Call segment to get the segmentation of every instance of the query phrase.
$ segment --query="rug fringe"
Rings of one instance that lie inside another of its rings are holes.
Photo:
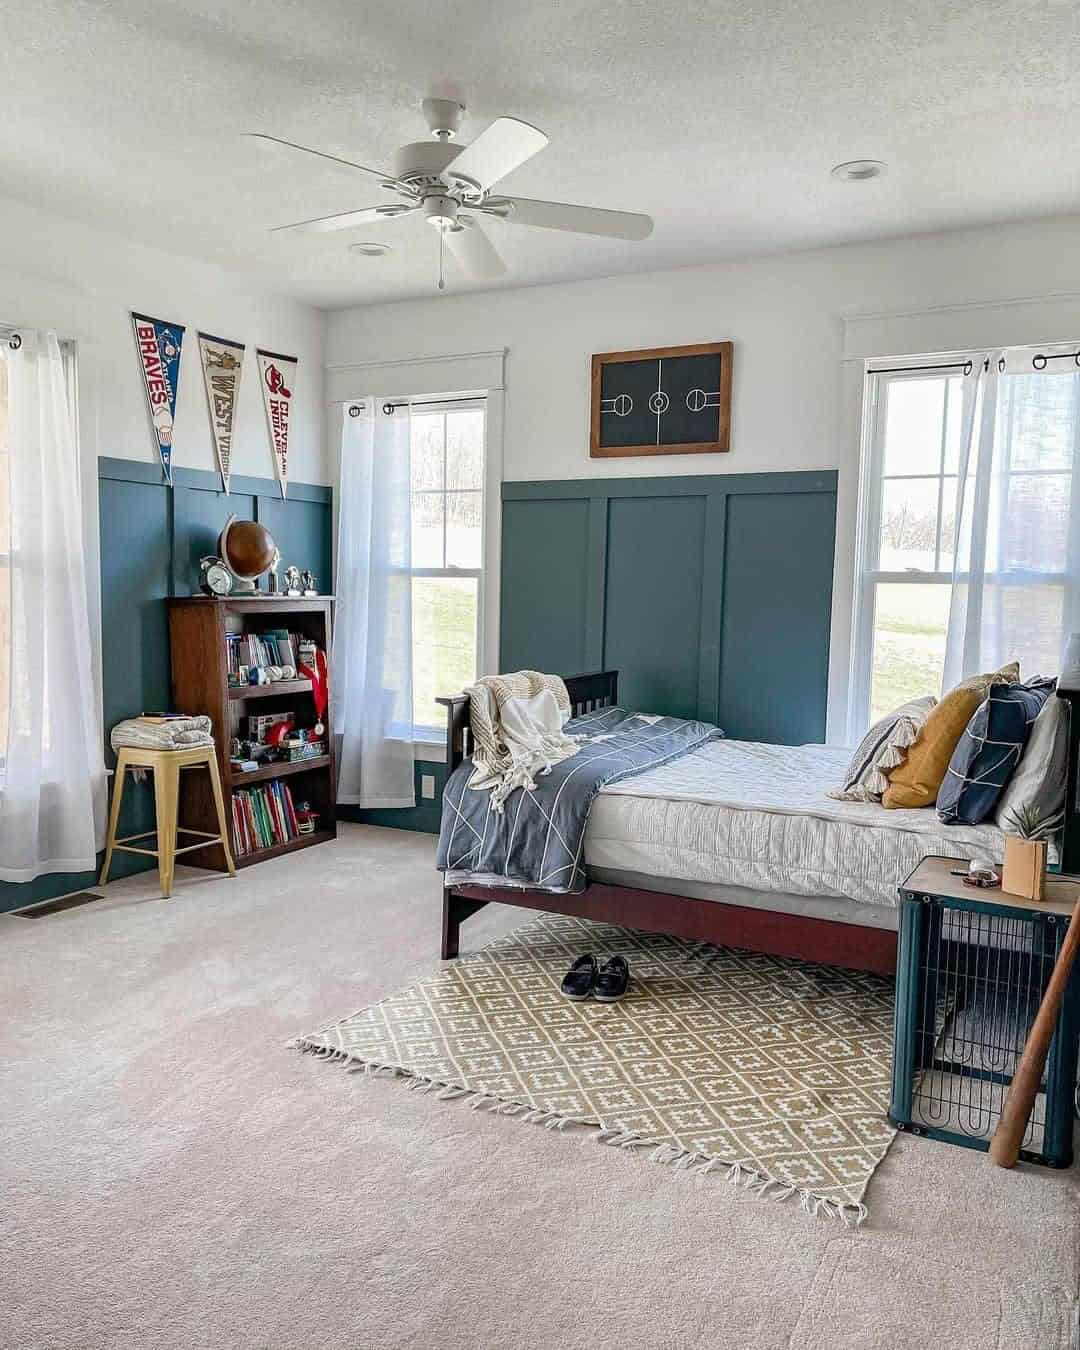
[[[647,1149],[649,1160],[702,1176],[727,1168],[724,1180],[759,1198],[781,1202],[798,1196],[800,1212],[840,1221],[848,1228],[861,1226],[869,1212],[862,1202],[840,1202],[763,1174],[737,1161],[727,1165],[720,1158],[685,1149],[668,1139],[641,1135],[621,1127],[600,1127],[587,1120],[527,1106],[420,1075],[398,1066],[362,1060],[345,1050],[298,1038],[288,1041],[288,1047],[342,1065],[349,1072],[359,1072],[370,1078],[403,1078],[411,1090],[423,1093],[434,1092],[438,1100],[459,1100],[468,1108],[516,1117],[520,1124],[533,1124],[561,1132],[573,1125],[591,1129],[596,1143],[626,1149]]]

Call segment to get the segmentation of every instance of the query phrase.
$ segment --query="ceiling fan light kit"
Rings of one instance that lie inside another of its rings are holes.
[[[493,186],[547,146],[549,138],[537,127],[515,118],[499,117],[465,147],[454,142],[466,108],[455,100],[427,98],[421,107],[434,139],[407,144],[396,151],[392,174],[266,134],[250,133],[254,138],[322,158],[365,174],[405,200],[401,203],[377,205],[275,228],[319,233],[332,232],[375,222],[388,223],[400,217],[420,213],[438,231],[440,243],[439,289],[443,287],[441,261],[444,245],[466,276],[486,280],[506,274],[506,266],[492,241],[480,226],[479,215],[507,223],[632,241],[646,239],[654,226],[648,215],[546,201],[490,195]]]

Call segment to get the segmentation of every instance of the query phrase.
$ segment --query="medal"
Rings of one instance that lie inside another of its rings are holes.
[[[327,707],[328,695],[328,680],[325,654],[320,650],[316,650],[311,666],[302,662],[298,668],[298,675],[310,679],[312,690],[312,695],[316,718],[313,729],[316,736],[322,736],[325,732],[325,726],[322,719]]]

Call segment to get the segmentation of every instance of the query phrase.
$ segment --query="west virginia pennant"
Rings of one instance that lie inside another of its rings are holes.
[[[234,420],[245,349],[243,344],[199,332],[198,338],[211,427],[219,469],[224,490],[228,495],[230,486],[230,470]]]

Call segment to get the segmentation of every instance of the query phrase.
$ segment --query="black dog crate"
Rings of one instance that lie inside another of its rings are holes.
[[[1050,882],[1047,901],[1038,904],[992,890],[968,888],[950,870],[965,865],[954,859],[926,858],[900,889],[901,910],[892,1091],[889,1118],[900,1130],[987,1151],[1010,1083],[1055,964],[1080,887],[1071,882]],[[1044,1076],[1021,1148],[1020,1159],[1056,1167],[1069,1167],[1073,1157],[1073,1122],[1080,1012],[1080,961],[1072,974],[1047,1059]]]

